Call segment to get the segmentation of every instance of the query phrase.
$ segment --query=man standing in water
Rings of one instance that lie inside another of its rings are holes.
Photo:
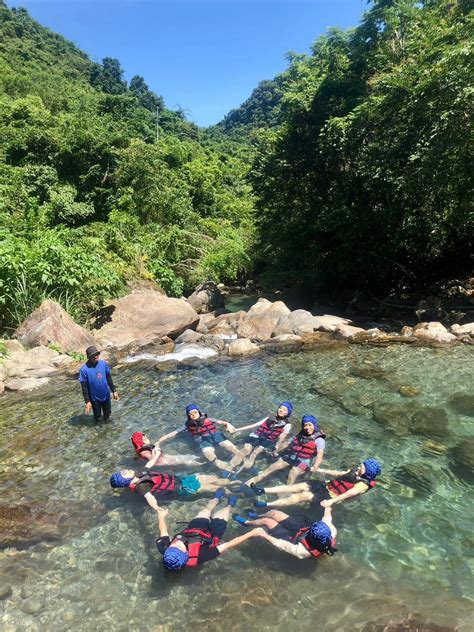
[[[108,421],[111,414],[111,401],[110,392],[112,392],[114,401],[120,400],[119,395],[113,382],[108,364],[103,360],[99,359],[100,353],[95,346],[91,346],[86,349],[87,362],[80,368],[79,377],[85,402],[85,407],[84,411],[87,415],[93,410],[94,420],[98,423],[103,413],[103,420]]]

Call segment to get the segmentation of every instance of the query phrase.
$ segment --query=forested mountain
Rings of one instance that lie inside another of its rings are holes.
[[[162,98],[150,91],[143,78],[136,75],[127,86],[118,60],[106,57],[101,65],[93,62],[71,43],[38,24],[22,9],[10,9],[0,0],[0,317],[4,325],[14,326],[47,295],[61,301],[77,318],[84,318],[107,298],[125,290],[125,282],[138,277],[155,279],[173,296],[202,279],[232,280],[251,267],[249,254],[253,241],[253,203],[250,185],[246,182],[247,164],[245,148],[232,142],[213,141],[180,113],[165,109]]]
[[[0,318],[5,326],[14,326],[46,296],[57,298],[77,318],[83,319],[107,298],[125,291],[126,282],[137,278],[154,278],[173,296],[205,278],[228,281],[254,273],[272,287],[301,286],[312,292],[328,288],[349,287],[381,290],[400,285],[422,285],[426,279],[465,272],[471,264],[474,224],[472,208],[472,13],[468,0],[374,0],[358,27],[347,32],[333,29],[314,43],[311,55],[290,55],[288,69],[270,81],[263,81],[246,101],[219,124],[205,131],[188,122],[182,112],[170,111],[139,75],[126,84],[119,60],[106,58],[98,65],[68,41],[37,24],[23,9],[10,9],[0,0]]]
[[[261,259],[260,269],[272,285],[302,286],[311,291],[340,287],[369,288],[378,292],[399,285],[423,287],[424,281],[472,271],[474,228],[472,193],[473,16],[470,3],[459,0],[375,0],[357,28],[346,32],[334,29],[316,41],[311,55],[295,57],[278,81],[283,89],[279,105],[279,125],[260,133],[260,147],[250,175],[257,199]]]

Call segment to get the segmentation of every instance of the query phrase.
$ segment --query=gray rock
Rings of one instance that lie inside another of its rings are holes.
[[[455,413],[471,417],[474,417],[474,394],[462,393],[455,393],[449,398],[448,403],[449,406]]]
[[[427,495],[432,493],[435,487],[435,474],[430,466],[420,463],[414,463],[410,464],[405,464],[399,467],[395,470],[394,477],[397,481],[406,486],[410,487],[416,491],[421,495]]]
[[[4,600],[8,598],[12,595],[12,588],[9,584],[1,582],[0,587],[0,600]]]
[[[13,355],[15,353],[20,353],[24,351],[25,349],[21,343],[17,340],[13,339],[14,340],[2,340],[6,348],[9,355]]]
[[[452,467],[456,474],[461,478],[471,483],[474,482],[474,437],[466,437],[458,443],[455,447],[450,450],[450,456]]]
[[[11,380],[5,384],[6,390],[13,391],[26,391],[33,390],[40,387],[44,386],[50,382],[50,378],[45,377],[41,378],[20,378]]]
[[[381,367],[379,367],[372,365],[362,365],[350,369],[349,374],[359,378],[366,379],[384,380],[387,376],[386,370]]]
[[[335,334],[337,336],[346,339],[350,339],[354,337],[359,334],[365,334],[367,331],[362,328],[344,324],[341,324],[336,327]]]
[[[56,367],[44,366],[45,367],[34,368],[25,372],[25,377],[39,378],[48,377],[59,374],[59,371]]]
[[[194,293],[189,296],[187,300],[198,314],[212,312],[218,309],[224,308],[224,297],[215,283],[211,281],[207,281],[197,287]]]
[[[44,604],[36,598],[32,597],[27,599],[20,604],[20,609],[26,614],[36,616],[44,609]]]
[[[411,428],[414,433],[429,437],[434,437],[441,438],[446,435],[448,428],[448,415],[444,409],[435,407],[426,407],[414,413],[411,418]]]
[[[413,336],[422,340],[439,342],[443,343],[457,340],[456,336],[448,331],[440,322],[424,322],[416,325],[413,329]]]
[[[74,351],[83,353],[85,348],[95,343],[93,335],[73,321],[61,305],[51,300],[45,300],[15,331],[14,336],[26,347],[30,348],[40,346],[47,346],[52,343],[56,344],[65,351]]]
[[[176,344],[191,344],[199,342],[202,336],[202,334],[190,329],[186,329],[183,333],[178,336],[175,340]]]
[[[199,345],[216,350],[216,351],[220,352],[225,348],[225,343],[222,337],[214,335],[208,334],[203,334],[199,342]]]
[[[452,325],[450,329],[452,333],[458,336],[469,336],[474,337],[474,322],[473,322],[462,325],[456,324]]]

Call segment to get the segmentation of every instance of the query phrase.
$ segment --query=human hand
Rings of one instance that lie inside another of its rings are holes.
[[[263,527],[258,527],[252,530],[253,537],[265,537],[267,533]]]
[[[226,422],[225,428],[230,434],[234,434],[236,432],[236,428],[230,422]]]
[[[167,508],[157,506],[157,511],[158,515],[164,518],[165,517],[168,515],[169,511]]]
[[[116,402],[117,401],[121,398],[120,397],[117,391],[113,392],[113,398]]]
[[[321,506],[325,508],[330,508],[332,505],[333,504],[331,500],[322,500],[320,503]]]
[[[86,402],[84,410],[85,414],[90,414],[91,410],[92,410],[92,406],[91,402]]]

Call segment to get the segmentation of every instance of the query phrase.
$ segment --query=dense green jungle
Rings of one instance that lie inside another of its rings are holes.
[[[109,298],[126,292],[127,284],[138,279],[154,279],[171,296],[180,296],[205,278],[228,283],[256,277],[268,288],[299,287],[312,294],[332,288],[384,289],[470,272],[474,223],[470,196],[472,189],[472,13],[468,0],[374,0],[356,28],[346,31],[331,29],[313,44],[311,55],[289,53],[287,70],[271,80],[261,81],[247,101],[212,128],[203,129],[188,121],[184,110],[171,111],[138,74],[126,83],[119,59],[108,58],[97,64],[73,44],[34,21],[24,9],[10,9],[0,0],[0,319],[3,330],[13,328],[47,296],[57,300],[81,323]]]

